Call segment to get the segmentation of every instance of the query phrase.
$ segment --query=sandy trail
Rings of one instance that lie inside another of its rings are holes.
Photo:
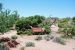
[[[0,39],[2,37],[9,37],[9,38],[14,35],[18,35],[16,33],[18,32],[15,30],[9,30],[11,31],[7,32],[2,35],[0,35]]]

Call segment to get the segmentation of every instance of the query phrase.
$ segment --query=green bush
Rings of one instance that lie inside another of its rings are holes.
[[[75,24],[75,15],[72,19],[72,22],[74,26]]]
[[[13,12],[15,13],[11,13],[11,11],[10,10],[6,10],[4,11],[0,11],[0,32],[3,33],[4,33],[10,30],[11,26],[12,28],[13,26],[17,20],[18,19],[18,15],[16,11]]]
[[[20,35],[24,34],[25,35],[32,35],[33,33],[31,29],[27,29],[24,31],[18,31],[17,34]]]
[[[65,23],[58,23],[58,27],[63,28],[65,25]]]
[[[45,28],[45,32],[46,30],[45,34],[50,34],[51,32],[51,30],[49,26],[50,26],[50,23],[42,23],[38,25],[40,26],[39,27]]]
[[[72,30],[71,32],[72,36],[75,36],[75,26],[74,27],[73,25]]]
[[[49,26],[47,25],[44,26],[46,33],[47,34],[51,34],[51,30]]]
[[[18,30],[22,30],[22,31],[26,29],[30,29],[31,27],[30,26],[38,25],[40,23],[44,20],[44,17],[43,16],[35,15],[36,16],[25,17],[21,17],[16,23],[16,29]]]
[[[26,29],[24,33],[28,35],[32,35],[32,30],[31,29],[27,29],[27,31]]]
[[[26,29],[30,29],[30,27],[31,29],[30,24],[32,22],[26,21],[26,18],[20,18],[16,23],[16,27],[17,31],[25,31]]]
[[[24,34],[31,35],[32,33],[31,27],[29,26],[35,26],[41,23],[44,19],[44,17],[43,16],[35,15],[36,16],[25,17],[21,17],[16,23],[17,34]]]
[[[16,34],[15,36],[14,34],[11,38],[14,40],[18,39],[17,38]]]
[[[17,31],[17,35],[25,34],[23,32],[23,31]]]
[[[27,42],[26,45],[26,47],[35,47],[35,44],[32,42]]]
[[[69,26],[70,19],[71,21],[70,17],[65,17],[67,18],[63,18],[58,21],[58,26],[61,28],[63,28],[67,26],[68,24]]]
[[[71,25],[73,26],[67,27],[65,27],[62,32],[65,34],[62,36],[68,38],[66,37],[71,38],[74,36],[75,36],[75,26]]]
[[[58,43],[59,43],[63,45],[65,45],[66,44],[63,38],[57,37],[52,41]]]

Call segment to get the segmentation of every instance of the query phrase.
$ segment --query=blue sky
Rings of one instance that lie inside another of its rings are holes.
[[[0,0],[0,3],[3,3],[3,7],[6,9],[8,9],[13,10],[11,11],[17,10],[21,16],[25,16],[38,15],[42,15],[47,17],[51,16],[58,17],[71,17],[75,16],[75,0]]]

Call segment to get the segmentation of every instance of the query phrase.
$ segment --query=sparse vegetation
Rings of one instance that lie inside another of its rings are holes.
[[[52,41],[58,43],[59,43],[63,45],[65,45],[66,44],[63,38],[57,37]]]
[[[35,43],[33,42],[27,42],[26,45],[26,47],[35,47]]]

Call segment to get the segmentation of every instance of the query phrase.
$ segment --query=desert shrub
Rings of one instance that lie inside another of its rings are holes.
[[[62,28],[66,27],[69,23],[71,19],[69,18],[71,17],[65,17],[67,18],[63,18],[58,21],[58,25],[61,29]]]
[[[8,50],[7,46],[6,48],[4,42],[1,42],[0,45],[0,50]]]
[[[75,15],[72,19],[72,22],[74,26],[75,24]]]
[[[16,11],[15,11],[11,13],[11,11],[10,10],[6,10],[4,11],[0,11],[0,32],[3,33],[4,33],[10,30],[11,26],[12,28],[13,26],[17,20],[18,19],[18,15]]]
[[[26,47],[34,47],[36,45],[32,42],[27,42],[26,45]]]
[[[29,21],[26,21],[26,18],[23,18],[23,17],[19,19],[16,23],[16,27],[17,31],[25,31],[26,29],[30,29]]]
[[[60,37],[67,39],[72,39],[74,37],[70,36],[63,35]]]
[[[63,45],[65,45],[65,42],[63,38],[57,37],[53,40],[53,41],[57,43],[59,43]]]
[[[42,40],[42,36],[38,35],[40,36],[37,36],[35,40]]]
[[[71,25],[73,26],[67,27],[65,27],[62,32],[64,33],[63,37],[73,38],[71,37],[75,36],[75,26]]]
[[[65,24],[60,22],[59,24],[58,22],[58,27],[63,28]]]
[[[11,38],[14,40],[18,39],[17,38],[16,34],[15,36],[14,34]]]
[[[27,29],[27,31],[26,29],[24,33],[28,35],[32,35],[32,30],[31,29]]]
[[[54,38],[53,36],[49,35],[45,36],[44,39],[48,41]]]
[[[46,31],[46,34],[51,34],[51,30],[49,26],[47,25],[45,26],[44,27]]]
[[[18,31],[17,34],[19,35],[23,34],[26,35],[32,35],[32,30],[31,29],[27,29],[24,31]]]
[[[69,28],[66,28],[66,26],[63,30],[64,34],[64,36],[70,36],[71,34],[71,30],[73,29]]]
[[[50,34],[51,32],[51,30],[49,26],[50,26],[50,23],[42,23],[38,25],[41,26],[39,27],[45,28],[45,34]]]
[[[46,29],[46,34],[50,34],[51,30],[50,29]]]
[[[17,35],[25,34],[23,32],[23,31],[17,31]]]
[[[20,50],[24,50],[24,46],[23,48],[22,46]]]
[[[44,17],[43,16],[35,15],[36,16],[25,17],[21,17],[16,23],[16,28],[18,33],[16,34],[20,34],[21,31],[21,34],[26,34],[31,35],[32,33],[31,29],[30,31],[31,27],[29,26],[34,26],[35,24],[35,26],[42,22],[44,19]]]
[[[71,32],[72,36],[75,36],[75,26],[74,27],[73,25],[72,30]]]
[[[35,26],[33,25],[38,25],[40,23],[44,20],[44,17],[43,16],[35,15],[36,16],[25,17],[27,18],[24,17],[20,18],[16,23],[16,28],[17,30],[21,30],[30,29],[31,28],[30,25]]]
[[[58,31],[58,33],[61,33],[63,29],[61,28],[59,28]]]

